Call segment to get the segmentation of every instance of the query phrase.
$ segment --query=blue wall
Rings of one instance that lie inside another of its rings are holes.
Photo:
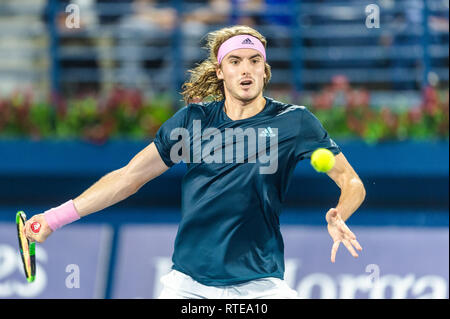
[[[0,205],[46,205],[53,206],[78,195],[105,174],[126,165],[131,158],[149,143],[140,141],[111,141],[101,146],[79,141],[43,141],[15,140],[13,141],[0,141]],[[363,207],[372,209],[381,208],[419,208],[448,210],[449,146],[448,141],[430,142],[393,142],[370,145],[356,141],[338,141],[345,155],[365,184],[367,195]],[[335,205],[339,195],[339,189],[326,174],[317,174],[306,160],[297,166],[285,203],[285,207],[319,207]],[[185,168],[185,164],[179,164],[154,180],[146,184],[139,192],[118,205],[122,207],[144,207],[153,206],[176,207],[180,205],[181,179]]]

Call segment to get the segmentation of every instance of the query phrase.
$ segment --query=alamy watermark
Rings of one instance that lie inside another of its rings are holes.
[[[65,23],[66,27],[70,29],[79,28],[80,28],[80,9],[78,5],[74,4],[70,4],[66,6],[65,11],[67,13],[69,13],[66,18]]]
[[[369,273],[368,278],[367,278],[369,282],[369,286],[373,287],[379,282],[380,278],[380,269],[379,265],[375,264],[370,264],[366,266],[365,271],[367,273]]]
[[[70,274],[66,277],[65,284],[66,288],[72,289],[75,288],[80,288],[80,269],[78,265],[76,264],[69,264],[68,266],[67,264],[65,271]]]
[[[374,4],[368,4],[365,9],[366,17],[365,24],[367,28],[380,28],[380,9],[378,5]]]
[[[175,128],[170,133],[170,139],[178,141],[171,147],[170,154],[170,158],[175,164],[182,160],[186,163],[245,163],[247,159],[247,163],[260,163],[259,174],[272,174],[276,172],[278,168],[278,129],[269,127],[259,128],[225,128],[222,133],[218,128],[208,127],[202,131],[201,120],[194,120],[192,132],[192,148],[191,145],[191,133],[185,128]]]

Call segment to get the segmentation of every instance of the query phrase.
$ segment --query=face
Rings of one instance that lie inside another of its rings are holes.
[[[265,72],[265,62],[263,56],[258,51],[251,49],[240,49],[229,52],[223,59],[220,66],[216,72],[218,78],[224,81],[225,98],[231,96],[239,100],[248,102],[253,100],[259,96],[262,96],[262,91],[264,86]]]

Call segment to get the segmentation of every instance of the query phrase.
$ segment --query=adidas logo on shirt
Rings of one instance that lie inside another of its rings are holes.
[[[254,45],[254,43],[248,38],[247,38],[240,44],[249,44]]]
[[[260,134],[260,137],[274,137],[276,136],[272,130],[271,127],[269,127],[265,128]]]

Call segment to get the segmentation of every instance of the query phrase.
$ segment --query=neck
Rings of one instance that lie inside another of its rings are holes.
[[[253,116],[257,114],[263,110],[265,106],[266,102],[265,98],[263,97],[261,92],[259,96],[252,100],[248,101],[243,101],[235,98],[231,96],[226,97],[224,105],[224,110],[228,117],[232,120],[239,120],[248,118]]]

